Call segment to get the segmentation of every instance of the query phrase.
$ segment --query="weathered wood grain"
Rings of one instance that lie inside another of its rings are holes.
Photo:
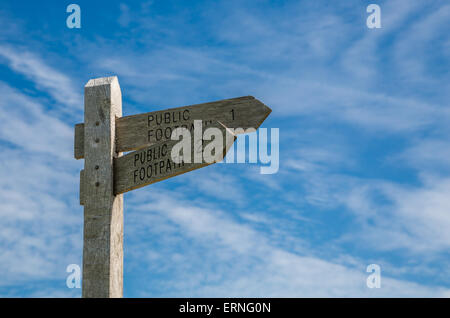
[[[84,158],[84,125],[85,124],[81,123],[75,125],[74,144],[74,155],[75,159],[80,159]]]
[[[179,141],[175,140],[168,140],[157,143],[149,147],[139,150],[133,152],[114,160],[114,189],[115,193],[122,193],[154,183],[197,169],[204,167],[213,163],[222,161],[226,153],[235,141],[236,137],[231,131],[216,121],[203,127],[203,131],[209,128],[217,128],[220,135],[222,146],[219,151],[212,156],[210,160],[205,161],[195,162],[196,153],[201,156],[204,149],[210,145],[209,150],[212,148],[210,143],[214,141],[215,137],[210,140],[195,140],[193,132],[191,135],[191,162],[178,163],[172,159],[171,152],[173,148]]]
[[[271,112],[271,109],[258,100],[251,96],[237,98],[229,99],[206,103],[180,107],[117,118],[116,123],[116,147],[118,151],[130,151],[143,148],[159,142],[165,141],[170,139],[171,131],[178,127],[184,127],[188,128],[192,126],[194,120],[203,120],[203,124],[207,125],[217,120],[229,128],[242,128],[241,133],[250,128],[257,129]],[[76,153],[75,157],[78,159],[83,155],[80,153]],[[77,142],[82,143],[82,139]]]
[[[84,187],[85,189],[84,182],[84,170],[81,170],[80,173],[80,178],[79,193],[80,205],[84,205],[84,198],[85,194]]]
[[[122,297],[123,293],[123,200],[122,195],[114,195],[113,188],[113,159],[121,154],[115,150],[115,118],[122,116],[122,100],[120,87],[117,77],[92,79],[85,85],[84,150],[85,164],[82,181],[83,182],[84,226],[83,267],[83,276],[82,297]]]

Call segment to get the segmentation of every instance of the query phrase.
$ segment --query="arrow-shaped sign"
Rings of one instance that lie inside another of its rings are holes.
[[[226,153],[232,145],[236,138],[232,131],[216,121],[205,127],[202,127],[201,121],[199,120],[194,123],[195,127],[192,134],[186,129],[182,140],[166,140],[155,144],[149,147],[135,151],[124,156],[114,159],[114,193],[119,194],[179,175],[221,161],[224,157]],[[185,152],[190,152],[190,155],[186,157]],[[186,148],[181,148],[183,141]]]
[[[242,131],[236,131],[237,134],[244,132],[250,128],[257,129],[271,112],[271,109],[258,100],[251,96],[242,97],[188,106],[174,108],[158,111],[122,117],[116,119],[116,152],[122,152],[140,149],[163,141],[170,140],[171,132],[178,127],[183,127],[192,131],[194,120],[203,120],[203,126],[207,126],[216,121],[218,121],[228,128],[242,128]],[[84,158],[84,127],[82,123],[75,126],[75,158],[79,159]]]

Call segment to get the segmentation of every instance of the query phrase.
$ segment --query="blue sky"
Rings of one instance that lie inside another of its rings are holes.
[[[125,194],[125,238],[124,297],[189,297],[240,296],[244,297],[357,296],[377,297],[422,296],[450,297],[450,133],[449,126],[450,4],[446,1],[375,1],[381,8],[382,29],[368,29],[366,23],[368,1],[155,1],[75,1],[81,8],[81,29],[66,28],[67,1],[2,1],[0,12],[0,197],[0,297],[80,297],[81,290],[66,288],[67,264],[81,264],[83,208],[78,203],[79,172],[84,162],[73,158],[73,126],[83,120],[83,87],[90,78],[117,75],[122,89],[124,115],[247,95],[255,96],[273,109],[262,127],[280,129],[280,171],[271,175],[260,175],[258,164],[217,164]],[[373,263],[381,265],[382,280],[380,289],[368,289],[366,267]]]

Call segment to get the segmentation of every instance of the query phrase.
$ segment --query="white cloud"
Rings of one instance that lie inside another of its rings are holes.
[[[414,18],[415,21],[403,30],[394,44],[393,53],[393,65],[397,72],[401,72],[402,80],[411,85],[432,85],[434,90],[436,85],[448,87],[448,82],[442,81],[445,75],[433,70],[441,65],[435,63],[435,60],[443,58],[448,60],[449,56],[440,50],[440,43],[445,43],[445,40],[449,38],[447,30],[450,13],[450,5],[446,4],[445,5],[433,7],[429,9],[422,7],[422,11],[430,11],[425,14]],[[411,2],[407,1],[407,6],[411,6]],[[440,93],[447,97],[449,93]],[[437,45],[437,49],[429,49]]]
[[[5,61],[11,69],[23,75],[28,79],[34,82],[38,89],[45,91],[59,103],[68,108],[57,108],[62,112],[73,113],[82,109],[82,97],[77,90],[77,86],[74,85],[68,76],[45,63],[42,58],[31,52],[27,49],[20,49],[16,47],[5,45],[0,45],[0,56]]]
[[[126,202],[126,241],[129,247],[128,268],[148,267],[144,277],[162,288],[160,295],[191,296],[449,296],[448,290],[434,286],[428,287],[389,277],[410,269],[407,263],[396,271],[387,269],[381,290],[368,290],[365,286],[365,265],[359,260],[350,263],[335,260],[353,258],[343,253],[333,261],[317,256],[300,238],[308,234],[292,228],[299,222],[320,222],[319,218],[304,217],[302,209],[327,208],[340,209],[342,203],[351,210],[356,229],[341,241],[371,245],[378,252],[402,249],[415,255],[439,257],[448,247],[449,180],[445,177],[431,179],[416,187],[343,175],[337,170],[358,165],[347,158],[359,150],[356,145],[330,147],[332,131],[326,144],[305,147],[274,176],[244,175],[247,182],[258,181],[269,186],[271,192],[247,193],[233,177],[214,172],[213,179],[185,177],[188,183],[168,190],[169,196],[138,189]],[[434,141],[423,139],[420,133],[426,130],[448,132],[447,91],[443,80],[441,90],[419,97],[422,86],[409,86],[418,81],[427,87],[440,79],[430,75],[425,62],[428,52],[412,55],[411,50],[439,40],[431,32],[445,25],[448,9],[428,14],[414,27],[406,27],[418,6],[407,1],[387,3],[383,8],[383,30],[377,37],[367,35],[363,18],[359,30],[354,19],[343,19],[330,5],[325,14],[311,3],[278,8],[270,18],[259,11],[227,9],[223,22],[211,23],[208,35],[224,41],[223,46],[177,46],[175,40],[156,43],[144,34],[137,42],[148,45],[134,51],[133,45],[120,47],[104,38],[91,44],[85,40],[72,44],[78,60],[90,74],[119,74],[124,98],[141,104],[145,111],[154,103],[160,108],[206,101],[212,96],[229,97],[252,94],[271,106],[276,123],[300,118],[326,131],[334,123],[350,125],[383,137],[394,132],[405,139],[416,138],[417,145],[403,153],[402,158],[421,171],[428,171],[432,161],[445,166],[446,135]],[[0,199],[3,203],[0,242],[5,251],[0,258],[0,269],[4,275],[0,282],[2,286],[33,282],[39,279],[65,279],[65,265],[80,262],[82,214],[77,202],[79,164],[72,158],[73,128],[46,111],[38,99],[28,97],[5,84],[1,84],[0,137],[6,144],[1,161]],[[52,113],[82,111],[81,92],[76,93],[69,75],[51,66],[33,49],[1,45],[0,57],[12,70],[24,76],[66,108],[56,107]],[[219,199],[235,198],[244,203],[251,194],[255,204],[267,203],[261,216],[255,211],[224,211],[224,206],[234,207],[231,201],[219,206],[198,198],[188,202],[186,196],[200,191]],[[187,36],[172,29],[167,19],[151,19],[133,13],[133,24],[148,23],[143,28],[160,31],[172,40]],[[378,49],[388,37],[421,30],[416,37],[414,32],[392,46],[386,45],[380,58]],[[412,81],[389,83],[384,73],[392,67]],[[129,8],[123,4],[119,25],[131,25]],[[421,267],[429,271],[428,276],[438,276],[422,258]],[[170,273],[167,287],[158,273]],[[375,199],[379,193],[390,202],[381,204]],[[285,140],[300,139],[297,130]],[[156,290],[150,288],[141,294],[148,295]],[[347,216],[348,210],[342,208],[340,216]],[[349,12],[351,7],[345,3],[340,3]],[[214,5],[207,10],[218,11]]]
[[[73,129],[60,120],[48,114],[37,100],[27,97],[3,82],[0,82],[0,93],[2,97],[0,104],[2,111],[0,114],[0,138],[9,143],[14,144],[26,150],[35,154],[40,153],[48,153],[57,157],[72,158],[73,140]]]
[[[159,244],[164,256],[149,259],[144,256],[151,248],[145,248],[146,241],[131,249],[140,251],[133,256],[141,258],[144,272],[155,267],[163,268],[170,273],[170,279],[166,280],[162,293],[167,296],[202,297],[334,297],[356,297],[423,296],[427,297],[434,296],[442,297],[448,295],[448,289],[427,287],[405,281],[390,278],[388,273],[382,273],[382,289],[372,290],[366,287],[366,279],[365,264],[349,267],[321,259],[309,254],[298,254],[290,252],[276,246],[278,242],[271,241],[264,234],[247,225],[239,224],[224,212],[220,211],[194,207],[185,201],[158,193],[145,198],[150,204],[134,202],[133,217],[127,228],[137,235],[144,235],[145,223],[157,228],[165,228],[154,239],[164,238]],[[155,291],[151,289],[140,291],[140,296],[151,295]]]
[[[218,167],[209,167],[211,168],[201,170],[188,176],[190,185],[195,188],[197,193],[201,193],[203,195],[208,195],[221,200],[232,201],[237,203],[245,201],[245,190],[240,183],[238,178],[231,175],[227,175],[224,173],[217,172]]]
[[[444,172],[447,173],[450,169],[450,143],[447,139],[430,137],[432,138],[423,138],[412,141],[412,144],[402,152],[387,159],[390,162],[403,162],[407,164],[421,172],[421,174],[430,173],[438,175]]]
[[[0,287],[14,289],[15,287],[45,280],[61,280],[61,286],[65,287],[65,267],[71,263],[81,263],[82,231],[82,216],[77,198],[79,164],[73,158],[73,129],[58,119],[48,114],[36,99],[32,99],[3,83],[0,83],[0,91],[2,95],[0,119],[0,141],[2,145],[2,155],[0,159],[0,200],[2,204],[0,211],[0,245],[3,251],[0,256],[0,270],[3,274],[0,280]]]
[[[406,249],[407,253],[426,255],[435,255],[447,251],[450,245],[450,235],[448,230],[450,226],[450,199],[448,195],[450,188],[450,178],[434,178],[427,181],[420,187],[404,186],[381,181],[354,188],[347,197],[343,200],[356,216],[361,226],[359,232],[348,235],[348,239],[352,240],[356,237],[377,250],[393,250]],[[380,203],[380,198],[386,203]]]

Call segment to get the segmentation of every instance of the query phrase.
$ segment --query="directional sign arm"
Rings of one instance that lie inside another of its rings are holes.
[[[203,120],[205,124],[215,121],[219,121],[228,128],[242,128],[245,130],[249,128],[253,128],[257,129],[270,113],[271,109],[258,100],[251,96],[242,97],[188,106],[173,108],[155,112],[146,113],[119,118],[116,122],[117,136],[117,147],[119,151],[127,151],[141,148],[160,141],[170,139],[170,130],[175,129],[175,127],[185,125],[191,125],[194,120]]]
[[[143,149],[135,151],[114,160],[114,193],[119,194],[157,182],[197,169],[207,166],[216,162],[220,162],[232,145],[236,138],[233,133],[219,122],[215,122],[202,129],[217,128],[220,133],[220,138],[222,138],[221,147],[212,157],[213,160],[205,161],[204,158],[207,154],[204,150],[211,141],[195,140],[194,134],[191,134],[191,139],[189,151],[191,151],[191,157],[189,162],[174,161],[172,157],[172,151],[177,143],[181,142],[177,140],[167,140]],[[200,155],[201,161],[196,161],[196,153]]]
[[[260,101],[252,96],[241,97],[194,105],[186,106],[122,117],[116,119],[116,150],[119,152],[125,152],[144,148],[163,141],[170,140],[171,132],[178,127],[183,127],[188,129],[192,129],[194,120],[202,120],[204,127],[216,121],[220,122],[228,128],[242,128],[235,131],[236,134],[248,132],[251,129],[257,129],[267,117],[271,113],[271,109]],[[82,151],[84,142],[82,133],[75,136],[75,158],[79,159],[85,157]],[[83,130],[83,123],[76,125],[76,132]]]
[[[242,97],[188,106],[173,108],[155,112],[146,113],[118,118],[116,122],[117,136],[117,142],[116,146],[119,151],[128,151],[142,148],[161,141],[170,139],[170,132],[177,127],[183,126],[189,129],[192,125],[194,120],[202,120],[205,125],[218,121],[229,128],[242,128],[245,130],[252,128],[257,129],[271,112],[271,109],[258,100],[251,96]]]

